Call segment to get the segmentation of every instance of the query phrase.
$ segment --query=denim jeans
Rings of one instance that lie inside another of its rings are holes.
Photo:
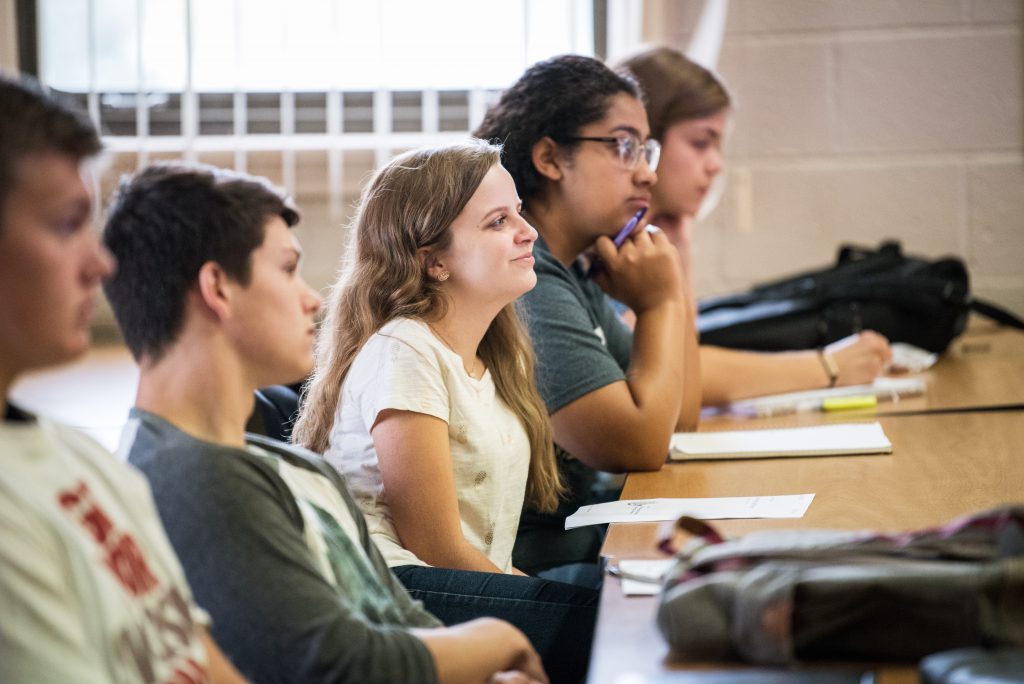
[[[617,500],[620,492],[614,484],[605,482],[602,476],[577,460],[559,462],[561,476],[570,490],[570,496],[563,500],[554,512],[542,513],[527,507],[522,512],[512,556],[514,566],[529,574],[587,586],[600,586],[601,580],[600,551],[608,525],[594,525],[565,530],[565,519],[581,506]]]
[[[479,617],[490,616],[506,620],[524,632],[540,655],[551,682],[581,683],[585,678],[594,631],[599,593],[594,589],[531,577],[407,565],[393,568],[395,574],[414,598],[423,602],[426,609],[447,625],[459,623]]]
[[[536,577],[553,581],[572,584],[592,588],[599,591],[603,585],[604,573],[603,563],[571,563],[557,566],[535,573]]]

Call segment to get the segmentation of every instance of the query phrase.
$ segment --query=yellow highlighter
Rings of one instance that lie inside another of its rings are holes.
[[[877,406],[877,397],[873,395],[867,395],[865,396],[835,397],[823,399],[821,405],[822,411],[834,411],[853,410],[872,409]]]

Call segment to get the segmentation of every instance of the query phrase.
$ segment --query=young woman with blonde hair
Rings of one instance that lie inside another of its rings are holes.
[[[714,74],[670,47],[655,47],[624,60],[619,66],[635,78],[646,94],[646,108],[653,138],[660,142],[662,151],[657,182],[652,188],[650,222],[662,230],[676,248],[682,260],[688,295],[693,302],[691,233],[693,222],[716,177],[725,168],[722,151],[732,100],[723,83]],[[733,350],[704,345],[700,347],[703,405],[714,405],[758,395],[819,388],[831,385],[851,385],[869,383],[885,370],[891,355],[887,339],[871,330],[828,345],[822,350],[762,353]]]
[[[321,453],[345,476],[368,521],[372,537],[401,582],[447,624],[482,614],[506,618],[532,638],[554,680],[580,678],[585,668],[595,613],[596,591],[524,576],[512,566],[511,554],[523,501],[541,510],[554,510],[562,493],[547,413],[534,384],[532,346],[513,302],[536,284],[533,253],[536,232],[520,214],[520,203],[512,178],[499,163],[501,149],[480,140],[403,154],[380,170],[365,189],[354,223],[354,239],[349,258],[333,288],[317,351],[317,361],[293,440]]]

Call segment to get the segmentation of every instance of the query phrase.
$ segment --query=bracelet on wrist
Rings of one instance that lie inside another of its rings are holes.
[[[839,368],[833,355],[822,347],[818,352],[819,359],[828,377],[828,387],[834,387],[837,382],[839,374]]]

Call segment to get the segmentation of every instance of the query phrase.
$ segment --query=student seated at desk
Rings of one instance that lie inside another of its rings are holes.
[[[207,615],[196,606],[184,575],[161,526],[146,481],[87,436],[57,422],[28,414],[10,403],[7,396],[16,379],[24,373],[72,361],[88,349],[90,321],[98,286],[115,269],[111,254],[101,246],[91,224],[91,198],[83,178],[82,162],[100,151],[100,141],[88,118],[28,81],[0,76],[0,416],[0,682],[11,683],[61,682],[104,683],[243,681],[206,633]]]
[[[212,614],[215,634],[234,663],[257,682],[415,682],[548,681],[534,650],[520,630],[500,620],[482,619],[447,628],[410,598],[385,565],[343,480],[318,456],[297,447],[243,433],[256,388],[302,378],[312,367],[315,316],[321,300],[297,273],[301,249],[289,230],[299,216],[279,193],[260,179],[205,167],[164,165],[147,168],[122,184],[105,228],[104,241],[122,265],[105,288],[130,350],[140,364],[139,393],[120,449],[150,479],[158,508],[200,603]]]
[[[694,308],[691,233],[693,221],[713,182],[723,168],[722,146],[730,112],[730,95],[715,75],[671,48],[659,47],[638,54],[622,62],[620,67],[636,79],[646,94],[646,106],[652,137],[662,143],[657,181],[651,192],[650,223],[662,230],[681,256],[690,306]],[[885,370],[891,355],[887,339],[875,332],[867,331],[832,344],[823,350],[774,353],[748,352],[701,345],[700,354],[703,405],[717,405],[748,397],[833,386],[870,383]]]
[[[534,249],[538,285],[521,300],[537,357],[537,384],[551,417],[561,470],[572,494],[553,515],[531,507],[524,516],[513,558],[517,566],[533,571],[564,564],[596,561],[602,535],[592,527],[564,532],[563,519],[588,500],[597,471],[658,470],[665,462],[672,432],[695,427],[700,407],[700,383],[693,313],[683,292],[684,277],[677,254],[665,234],[644,232],[642,222],[618,249],[611,240],[641,209],[649,208],[660,146],[651,136],[637,83],[591,58],[570,55],[553,58],[530,67],[489,112],[476,132],[480,138],[503,143],[502,159],[522,197],[525,215],[541,234]],[[605,293],[627,304],[637,314],[636,331],[630,331],[617,317]],[[594,249],[601,266],[592,272],[580,257]]]
[[[522,628],[537,646],[553,679],[580,680],[586,670],[598,596],[594,589],[527,577],[512,565],[512,550],[524,499],[541,510],[554,510],[562,491],[552,448],[550,424],[533,380],[533,357],[528,336],[516,313],[513,301],[536,284],[533,255],[536,232],[519,213],[520,203],[512,178],[499,163],[500,149],[480,140],[403,154],[382,168],[367,186],[354,221],[352,250],[332,291],[315,370],[292,439],[320,453],[344,475],[370,525],[371,534],[393,571],[414,597],[447,623],[469,614],[495,614]]]

